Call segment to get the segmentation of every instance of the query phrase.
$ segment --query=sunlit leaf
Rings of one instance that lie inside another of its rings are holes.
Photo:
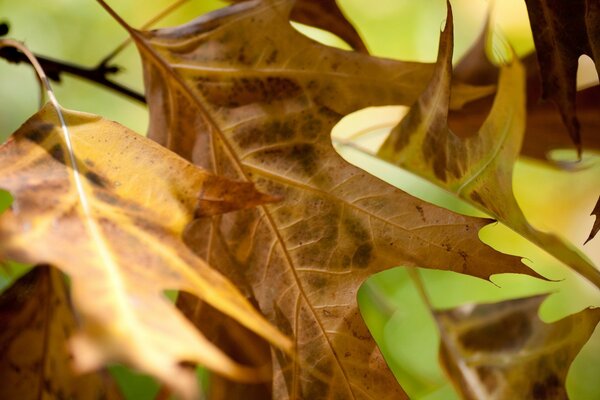
[[[59,271],[47,266],[38,266],[22,277],[0,296],[0,351],[2,355],[0,359],[0,399],[35,400],[68,399],[99,399],[114,400],[122,398],[115,384],[104,371],[77,377],[72,368],[71,362],[67,349],[67,341],[77,328],[76,319],[73,314],[67,293],[67,288]]]
[[[484,278],[498,272],[532,273],[516,258],[497,253],[478,239],[478,230],[490,221],[457,215],[414,198],[345,162],[333,149],[330,136],[332,127],[347,114],[370,105],[407,104],[415,100],[432,73],[429,65],[380,59],[323,46],[294,31],[288,21],[292,0],[244,2],[202,17],[181,27],[147,32],[136,31],[109,10],[132,35],[143,57],[147,98],[151,113],[150,137],[208,169],[227,176],[256,183],[259,188],[283,198],[276,204],[196,223],[188,230],[187,241],[197,252],[222,269],[238,286],[245,287],[267,318],[296,341],[298,361],[277,352],[273,355],[274,399],[299,398],[401,398],[405,396],[387,367],[357,309],[356,292],[365,279],[375,273],[401,264],[453,270]],[[456,88],[457,103],[489,92],[489,88]]]
[[[518,157],[525,127],[525,76],[523,67],[516,57],[500,71],[498,90],[489,114],[477,132],[465,138],[458,137],[447,127],[452,69],[453,31],[450,14],[447,26],[441,37],[437,68],[437,72],[428,87],[401,122],[391,133],[378,151],[378,156],[422,176],[473,204],[530,240],[537,244],[595,284],[600,288],[600,273],[588,259],[572,245],[555,236],[538,231],[527,222],[513,195],[512,184],[513,165]]]
[[[545,399],[567,399],[565,381],[571,363],[589,338],[600,320],[600,309],[587,309],[552,323],[544,323],[538,316],[538,309],[545,295],[490,304],[462,306],[448,311],[439,311],[434,314],[442,337],[440,353],[441,360],[457,390],[467,399]]]
[[[201,335],[170,303],[162,293],[166,289],[178,289],[192,293],[279,346],[289,349],[289,342],[260,316],[231,283],[188,249],[181,239],[182,232],[195,215],[205,216],[263,203],[274,199],[256,191],[250,183],[237,183],[213,175],[190,164],[175,154],[117,124],[89,114],[63,111],[66,125],[62,129],[57,110],[47,105],[23,125],[0,149],[0,187],[9,191],[14,198],[10,210],[0,215],[0,256],[23,262],[53,264],[69,274],[72,284],[74,305],[83,318],[83,329],[72,341],[76,365],[80,371],[95,369],[111,361],[125,362],[166,382],[185,397],[193,397],[196,377],[179,363],[193,360],[221,373],[239,379],[256,379],[257,371],[249,370],[233,362]],[[72,153],[63,138],[68,129],[72,142]],[[75,153],[76,171],[69,154]]]

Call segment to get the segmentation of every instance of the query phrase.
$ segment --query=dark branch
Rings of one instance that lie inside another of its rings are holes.
[[[102,63],[93,68],[88,68],[38,55],[35,55],[49,79],[57,82],[61,82],[61,75],[65,73],[82,78],[95,83],[102,85],[130,98],[142,103],[146,103],[145,97],[141,94],[115,82],[106,77],[120,71],[119,67]],[[27,57],[19,51],[13,48],[7,47],[0,49],[0,57],[12,63],[18,64],[23,62],[28,63]],[[0,23],[0,37],[8,32],[8,25],[4,23]]]

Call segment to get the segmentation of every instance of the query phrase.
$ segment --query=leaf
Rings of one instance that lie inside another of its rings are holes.
[[[205,303],[198,301],[195,297],[185,294],[178,296],[177,307],[195,323],[205,336],[236,361],[242,364],[258,367],[264,367],[271,364],[270,348],[267,342],[232,319],[224,317],[212,307]],[[271,382],[267,381],[253,384],[233,381],[225,377],[212,374],[208,387],[204,391],[206,400],[229,400],[233,399],[256,400],[263,400],[271,398]]]
[[[511,63],[501,68],[498,89],[490,113],[476,135],[460,138],[448,128],[448,116],[452,67],[453,28],[450,22],[441,36],[438,57],[437,72],[427,88],[398,126],[394,128],[377,153],[379,157],[415,173],[466,200],[546,250],[592,282],[600,288],[600,273],[588,259],[573,246],[552,235],[535,230],[527,221],[515,200],[512,189],[513,166],[519,154],[525,126],[525,94],[524,69],[516,57]],[[452,21],[450,13],[446,21]]]
[[[355,300],[358,287],[372,274],[399,265],[414,265],[451,270],[486,278],[495,273],[510,272],[532,273],[517,258],[497,253],[478,240],[478,230],[490,221],[458,215],[414,198],[347,163],[332,149],[331,129],[344,115],[368,106],[412,102],[432,72],[427,65],[378,59],[321,45],[296,32],[287,21],[292,1],[245,2],[207,15],[180,27],[147,32],[135,31],[105,5],[107,9],[132,35],[142,56],[151,119],[150,136],[189,159],[217,173],[256,183],[259,188],[284,198],[280,203],[192,224],[187,233],[187,243],[209,260],[229,260],[219,266],[235,282],[245,286],[264,314],[285,333],[294,337],[299,362],[276,352],[273,357],[274,371],[273,398],[396,399],[406,397],[388,368],[361,317]],[[209,235],[210,241],[195,240]]]
[[[552,150],[572,147],[572,142],[566,133],[560,114],[552,103],[543,102],[541,98],[541,85],[539,81],[539,69],[535,54],[532,53],[521,59],[526,71],[527,100],[526,105],[526,125],[521,154],[530,157],[546,162],[550,161],[549,156]],[[484,31],[477,41],[457,65],[454,71],[454,79],[469,84],[476,84],[480,85],[491,84],[497,81],[499,71],[497,67],[489,62],[485,54],[486,32]],[[580,134],[583,149],[600,151],[600,135],[595,134],[600,130],[600,121],[597,117],[599,111],[598,106],[600,102],[600,86],[596,85],[576,92],[577,115],[580,127]],[[459,136],[466,136],[478,130],[488,113],[493,103],[494,97],[490,96],[469,103],[459,110],[452,110],[448,116],[450,128]],[[558,166],[553,161],[552,166]]]
[[[587,309],[552,323],[544,323],[538,316],[538,308],[546,296],[536,296],[490,304],[462,306],[451,310],[435,312],[435,316],[442,338],[440,358],[452,381],[465,399],[566,399],[565,381],[571,363],[592,334],[600,318],[600,308]]]
[[[249,183],[236,183],[215,176],[194,166],[155,143],[132,132],[122,126],[93,115],[62,110],[66,124],[62,130],[56,110],[47,105],[23,125],[0,149],[0,187],[9,191],[15,199],[11,209],[0,216],[0,257],[31,263],[49,263],[58,267],[71,276],[74,306],[84,319],[83,329],[72,341],[77,369],[83,371],[94,369],[113,361],[125,362],[162,380],[186,398],[194,397],[195,376],[179,364],[183,361],[198,362],[219,373],[238,379],[257,379],[257,373],[234,363],[196,331],[162,294],[165,289],[178,289],[192,293],[276,344],[289,350],[289,342],[260,316],[231,283],[190,251],[180,238],[186,225],[196,215],[208,215],[260,204],[273,198],[256,192]],[[74,171],[69,150],[61,135],[68,130],[70,134],[78,169]]]
[[[596,235],[600,229],[600,195],[595,206],[590,215],[595,216],[595,221],[589,236],[588,237],[585,242],[586,243],[593,239]]]
[[[543,99],[550,99],[558,106],[564,123],[567,127],[570,135],[579,152],[581,151],[581,141],[575,107],[576,89],[576,78],[579,56],[585,53],[596,61],[596,68],[600,75],[600,12],[600,3],[596,0],[525,0],[529,16],[543,83]]]
[[[38,266],[22,277],[4,292],[0,296],[0,353],[0,378],[3,383],[0,387],[0,398],[25,400],[76,399],[120,399],[121,396],[114,382],[103,372],[81,376],[76,376],[72,370],[71,362],[67,349],[67,340],[76,328],[76,322],[69,302],[66,286],[59,272],[47,266]]]
[[[291,12],[291,19],[306,25],[313,26],[335,34],[356,50],[364,53],[368,53],[368,49],[362,40],[359,34],[354,27],[346,18],[338,6],[336,0],[296,0]],[[229,0],[232,2],[238,3],[248,0]]]

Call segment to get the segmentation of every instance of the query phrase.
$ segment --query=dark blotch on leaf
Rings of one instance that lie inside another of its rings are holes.
[[[531,330],[530,319],[527,314],[520,312],[516,312],[506,316],[493,324],[479,328],[475,328],[466,332],[461,336],[460,340],[464,347],[475,351],[494,352],[513,351],[517,350],[525,344],[531,335]]]
[[[39,123],[35,124],[35,128],[23,135],[30,141],[37,143],[40,143],[44,141],[49,134],[54,128],[54,125],[50,123]]]
[[[61,145],[60,144],[56,144],[51,148],[49,154],[50,152],[51,157],[57,161],[63,164],[65,164],[65,157],[64,152]]]
[[[368,267],[371,259],[373,250],[373,245],[366,243],[359,246],[356,250],[353,256],[352,261],[352,265],[360,268],[364,268]]]
[[[107,183],[105,178],[102,177],[96,173],[92,171],[85,172],[85,176],[91,184],[98,187],[105,188],[107,187]]]
[[[554,399],[563,398],[567,398],[566,393],[564,393],[563,385],[557,376],[551,373],[543,382],[537,382],[533,385],[532,390],[532,398],[536,400]]]

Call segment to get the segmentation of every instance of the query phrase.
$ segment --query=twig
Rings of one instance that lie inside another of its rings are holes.
[[[61,74],[65,73],[85,79],[111,89],[125,96],[145,104],[146,102],[144,95],[115,82],[107,78],[107,76],[119,72],[120,68],[114,65],[108,65],[102,64],[94,68],[88,68],[38,55],[34,54],[49,79],[56,82],[61,82]],[[24,62],[29,63],[28,57],[19,50],[12,47],[5,47],[0,50],[0,57],[11,63],[19,64]],[[3,22],[0,26],[0,37],[8,32],[8,25]]]

